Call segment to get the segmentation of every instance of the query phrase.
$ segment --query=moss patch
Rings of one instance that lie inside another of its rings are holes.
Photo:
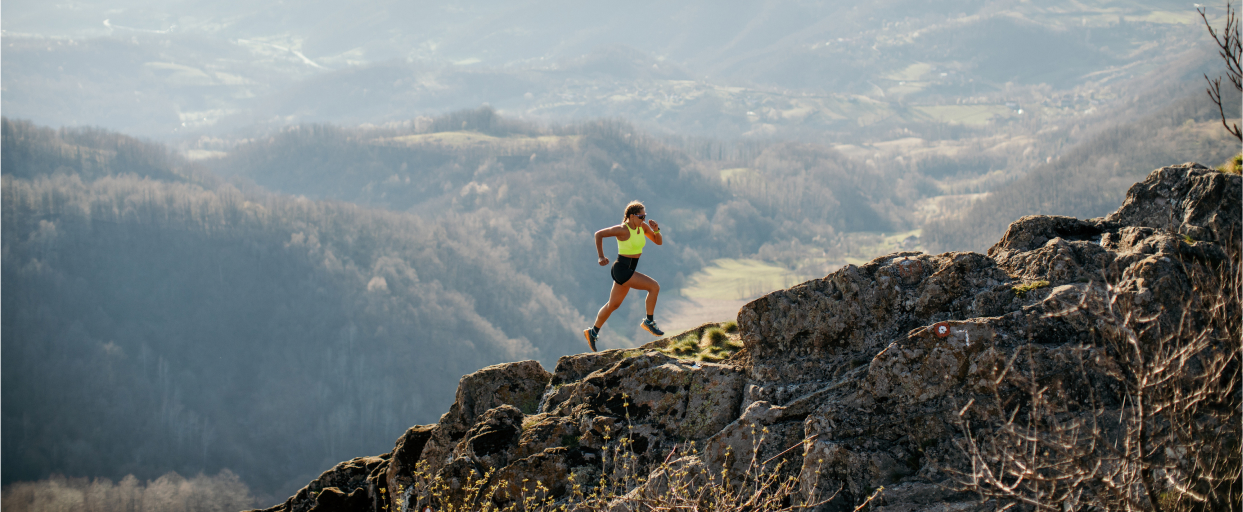
[[[1013,287],[1013,291],[1017,297],[1024,297],[1027,293],[1037,289],[1049,286],[1049,282],[1045,280],[1040,280],[1028,283],[1027,283]]]

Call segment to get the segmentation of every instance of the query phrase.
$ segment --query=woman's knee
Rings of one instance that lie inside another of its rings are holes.
[[[606,303],[605,308],[610,312],[614,311],[620,308],[623,302],[624,298],[624,297],[618,299],[612,298]]]

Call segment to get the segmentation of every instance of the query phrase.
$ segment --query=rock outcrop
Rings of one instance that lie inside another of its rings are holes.
[[[597,480],[606,452],[623,437],[642,472],[672,460],[674,467],[706,467],[710,474],[742,475],[760,438],[756,459],[781,462],[784,473],[798,478],[802,494],[810,500],[814,489],[839,491],[823,510],[851,510],[880,487],[872,511],[971,510],[979,504],[978,496],[956,491],[945,469],[964,464],[955,421],[962,406],[984,391],[1003,361],[1022,346],[1030,350],[1031,362],[1055,377],[1045,384],[1070,404],[1088,393],[1107,398],[1118,394],[1105,379],[1094,379],[1070,363],[1069,353],[1101,336],[1111,325],[1087,306],[1107,296],[1167,324],[1195,330],[1204,298],[1194,286],[1198,276],[1221,274],[1240,261],[1242,179],[1193,164],[1160,168],[1131,188],[1123,205],[1108,217],[1085,220],[1035,215],[1017,220],[988,254],[898,252],[760,298],[742,307],[737,320],[745,349],[720,364],[685,360],[659,352],[665,340],[639,348],[562,357],[550,375],[531,360],[490,367],[462,378],[455,403],[436,425],[411,427],[388,455],[355,459],[338,465],[271,512],[299,512],[311,510],[399,511],[407,502],[416,467],[459,490],[471,476],[487,475],[498,489],[491,499],[501,505],[520,497],[522,482],[540,482],[555,497],[567,492],[572,473],[578,482]],[[666,480],[661,472],[633,493],[646,494]]]

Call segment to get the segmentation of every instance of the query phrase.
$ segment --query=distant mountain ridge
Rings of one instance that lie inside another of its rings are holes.
[[[1091,2],[1016,3],[957,0],[932,7],[902,0],[857,4],[694,2],[672,6],[648,2],[626,7],[477,1],[445,7],[409,6],[385,0],[353,4],[348,10],[327,2],[309,2],[295,13],[279,2],[238,3],[79,3],[69,13],[35,4],[5,8],[5,113],[55,125],[96,125],[167,140],[302,123],[381,123],[489,104],[511,115],[561,122],[623,115],[650,131],[722,137],[765,136],[773,129],[792,135],[855,131],[846,118],[889,129],[917,121],[955,122],[963,118],[959,103],[988,104],[990,117],[1008,118],[1004,102],[1105,89],[1185,59],[1201,28],[1193,6],[1162,1],[1122,7]]]

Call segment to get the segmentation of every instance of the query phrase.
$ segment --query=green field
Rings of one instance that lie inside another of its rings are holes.
[[[846,264],[862,265],[877,257],[901,251],[920,251],[924,250],[921,244],[917,241],[912,245],[905,245],[904,241],[913,236],[917,238],[921,236],[923,230],[918,229],[899,233],[871,233],[867,232],[849,233],[845,235],[849,241],[849,245],[853,247],[850,254],[844,258]]]
[[[892,73],[885,77],[891,80],[906,81],[912,81],[921,80],[933,72],[933,65],[926,63],[918,62],[908,66],[902,70]]]
[[[454,148],[487,147],[513,149],[536,149],[560,143],[577,141],[580,136],[552,136],[530,137],[519,136],[511,137],[497,137],[473,131],[453,131],[411,135],[379,139],[374,142],[378,143],[407,146],[434,145]]]
[[[727,183],[733,181],[751,178],[762,178],[762,175],[750,168],[732,168],[719,171],[720,178],[722,181]]]
[[[995,119],[1001,119],[1015,116],[1014,112],[1004,105],[955,105],[933,106],[917,106],[912,108],[934,120],[950,123],[985,125]]]
[[[760,260],[723,258],[714,260],[703,269],[691,275],[681,293],[685,297],[698,300],[749,300],[779,289],[784,289],[808,280],[807,276],[773,263]],[[903,243],[910,237],[920,237],[921,229],[895,233],[849,233],[845,235],[853,248],[848,256],[834,263],[833,269],[840,263],[863,265],[875,257],[906,250],[924,250],[919,243]]]
[[[787,288],[806,279],[790,270],[771,263],[752,259],[724,259],[713,260],[711,264],[688,278],[687,284],[682,290],[682,295],[692,299],[743,300],[754,298],[775,290]]]

